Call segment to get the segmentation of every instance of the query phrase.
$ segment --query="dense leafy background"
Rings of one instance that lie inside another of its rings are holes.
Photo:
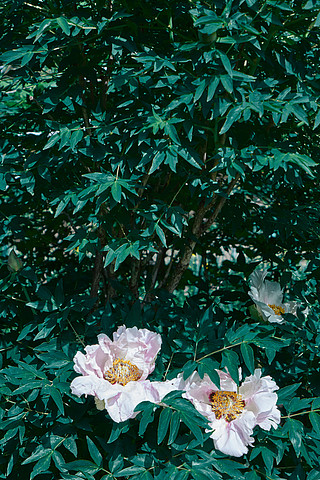
[[[83,0],[1,0],[1,113],[2,121],[0,177],[1,329],[1,441],[0,479],[134,479],[138,480],[279,479],[320,479],[320,424],[319,309],[320,275],[319,152],[320,94],[319,50],[320,2],[316,0],[217,0],[213,1]],[[255,431],[255,446],[246,457],[231,459],[214,450],[205,428],[206,422],[185,399],[171,394],[166,408],[145,404],[138,419],[114,425],[106,413],[97,411],[92,398],[72,397],[69,386],[74,375],[72,357],[82,346],[95,343],[98,332],[110,334],[121,324],[148,328],[162,334],[163,344],[152,379],[170,378],[183,370],[186,376],[196,370],[213,376],[215,368],[227,367],[235,379],[240,365],[245,375],[260,367],[280,385],[279,404],[283,418],[277,431]],[[286,296],[302,304],[297,317],[288,315],[283,325],[263,324],[252,314],[247,277],[262,260],[270,264],[270,277],[286,286]],[[310,310],[306,318],[302,312],[308,304]]]

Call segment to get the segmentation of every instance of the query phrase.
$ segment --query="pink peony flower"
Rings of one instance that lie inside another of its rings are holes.
[[[276,428],[280,421],[280,413],[276,405],[278,395],[273,391],[279,388],[270,376],[261,377],[261,370],[256,368],[254,375],[248,376],[239,388],[229,374],[218,370],[220,381],[220,390],[205,373],[203,380],[196,371],[188,379],[183,380],[182,375],[177,376],[180,380],[179,389],[185,390],[183,397],[191,401],[199,412],[208,418],[212,432],[210,436],[213,440],[216,449],[228,455],[239,457],[248,452],[248,447],[253,445],[254,440],[252,436],[254,427],[258,424],[262,429],[269,430],[272,426]]]
[[[121,326],[113,335],[113,341],[105,334],[98,335],[98,344],[85,347],[86,355],[78,351],[74,358],[74,370],[81,375],[73,380],[71,384],[72,393],[78,396],[84,395],[93,395],[98,409],[106,409],[111,417],[116,422],[121,422],[136,416],[138,412],[134,412],[135,407],[142,401],[150,401],[154,403],[159,403],[164,394],[170,392],[170,386],[160,389],[158,385],[161,382],[151,382],[146,378],[154,370],[156,357],[161,347],[161,336],[146,329],[128,328]]]

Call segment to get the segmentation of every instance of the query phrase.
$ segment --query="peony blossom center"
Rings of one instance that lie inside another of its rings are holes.
[[[137,366],[133,364],[130,361],[119,358],[115,360],[114,359],[112,367],[104,372],[104,378],[112,384],[116,384],[117,383],[124,386],[131,381],[136,381],[140,379],[142,375],[142,373]]]
[[[279,316],[285,313],[285,309],[283,307],[272,304],[268,304],[269,307],[273,310],[275,314]]]
[[[212,410],[215,413],[216,419],[223,419],[230,422],[236,419],[242,412],[245,406],[245,401],[243,400],[241,395],[234,392],[224,391],[214,391],[210,393],[209,398],[211,404]]]

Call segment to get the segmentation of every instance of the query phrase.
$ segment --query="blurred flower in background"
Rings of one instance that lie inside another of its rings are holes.
[[[286,313],[290,313],[296,316],[297,302],[293,301],[283,303],[283,290],[278,282],[264,280],[268,272],[268,268],[264,267],[261,269],[257,269],[250,275],[249,279],[251,288],[250,289],[249,294],[255,304],[259,314],[263,317],[264,320],[273,323],[283,323],[284,320],[282,315]]]

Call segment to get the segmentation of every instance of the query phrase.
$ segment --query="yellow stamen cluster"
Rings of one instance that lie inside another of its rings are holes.
[[[269,307],[273,310],[275,314],[280,316],[281,315],[285,313],[285,309],[283,307],[272,304],[268,304]]]
[[[104,372],[104,378],[112,384],[118,383],[124,387],[128,382],[132,381],[136,381],[140,379],[142,375],[142,373],[137,366],[131,363],[130,361],[119,358],[119,359],[114,360],[113,364],[111,368]]]
[[[215,414],[217,420],[222,418],[228,422],[235,420],[242,412],[245,406],[245,401],[243,400],[241,395],[234,392],[224,391],[214,391],[209,394],[209,399],[211,403],[212,410]]]

